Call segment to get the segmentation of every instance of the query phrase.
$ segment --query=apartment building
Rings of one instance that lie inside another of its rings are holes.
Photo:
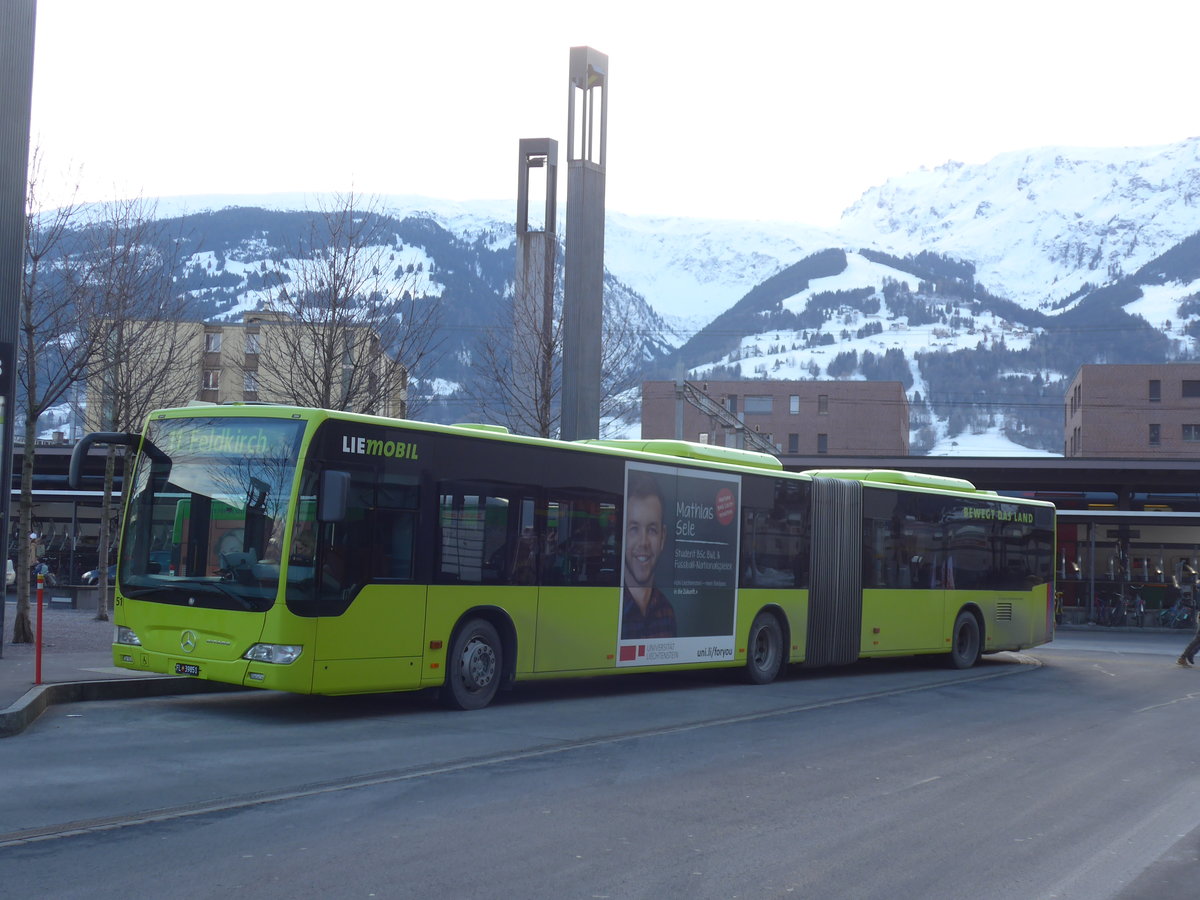
[[[725,446],[772,447],[778,455],[818,455],[847,456],[907,455],[909,447],[909,408],[901,382],[831,381],[647,381],[642,385],[642,438],[677,438]]]
[[[1081,366],[1069,386],[1064,402],[1064,453],[1065,457],[1120,458],[1200,458],[1200,363],[1164,363],[1160,364],[1102,364]]]
[[[154,322],[126,323],[130,330],[140,329],[134,350],[122,352],[114,345],[112,352],[122,354],[124,365],[102,367],[87,383],[86,428],[103,431],[111,419],[113,397],[130,385],[152,378],[155,385],[153,408],[181,405],[192,400],[216,402],[268,402],[319,405],[328,397],[346,400],[351,411],[403,418],[407,404],[407,371],[384,352],[377,334],[365,326],[324,326],[313,323],[298,324],[282,313],[249,312],[240,323],[212,322]],[[331,356],[337,361],[330,365],[314,362]]]

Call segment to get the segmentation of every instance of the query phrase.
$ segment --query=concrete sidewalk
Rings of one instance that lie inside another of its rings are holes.
[[[229,685],[132,671],[113,666],[111,648],[113,633],[113,622],[97,620],[95,611],[44,607],[42,617],[41,685],[36,684],[36,644],[12,644],[13,623],[17,612],[15,600],[11,594],[7,597],[3,626],[3,644],[0,659],[0,738],[19,733],[50,704],[90,700],[227,690]],[[36,632],[37,610],[34,602],[30,618]]]

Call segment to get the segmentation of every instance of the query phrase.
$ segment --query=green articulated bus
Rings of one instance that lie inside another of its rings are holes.
[[[90,445],[117,442],[136,448],[119,548],[113,657],[119,667],[285,691],[332,695],[437,688],[451,707],[480,708],[517,680],[708,667],[741,667],[751,682],[770,683],[785,665],[828,666],[874,657],[941,653],[952,667],[971,667],[982,653],[1035,646],[1053,639],[1054,506],[977,490],[967,481],[879,470],[788,472],[770,455],[673,440],[563,442],[517,436],[492,426],[447,426],[285,406],[196,404],[152,413],[143,434],[95,433],[80,441],[72,461],[73,482]]]

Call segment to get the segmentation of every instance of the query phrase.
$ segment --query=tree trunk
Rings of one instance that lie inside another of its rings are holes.
[[[17,572],[17,603],[13,626],[13,643],[32,643],[36,637],[30,619],[31,593],[31,569],[36,560],[31,559],[34,542],[29,538],[32,528],[32,481],[34,446],[36,435],[36,419],[31,422],[26,416],[26,432],[21,477],[21,492],[19,504],[19,525]]]

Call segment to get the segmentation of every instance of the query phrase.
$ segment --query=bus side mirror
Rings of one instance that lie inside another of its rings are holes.
[[[141,435],[124,432],[95,432],[86,435],[78,441],[73,450],[69,465],[68,480],[68,487],[73,490],[79,490],[82,483],[84,462],[92,444],[119,444],[136,448]]]
[[[320,522],[330,523],[344,521],[347,513],[351,477],[349,472],[333,470],[322,471],[317,507],[317,517]]]

